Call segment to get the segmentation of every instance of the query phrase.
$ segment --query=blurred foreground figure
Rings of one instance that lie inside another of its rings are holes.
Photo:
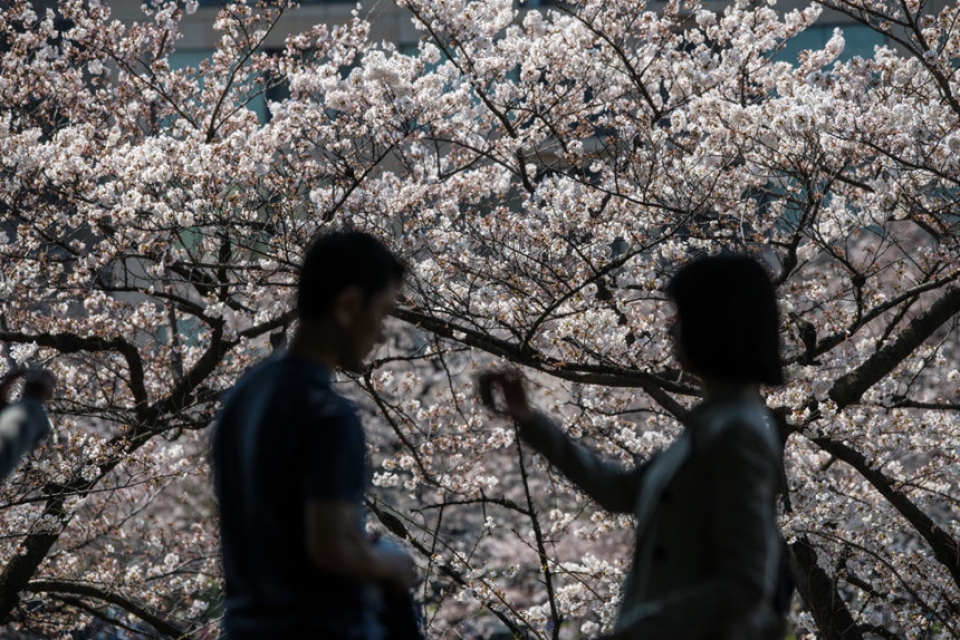
[[[632,566],[626,578],[619,615],[610,640],[764,640],[784,637],[784,622],[772,608],[780,577],[781,546],[776,523],[775,495],[781,483],[781,457],[773,420],[759,393],[760,384],[781,385],[777,309],[773,287],[761,266],[747,257],[730,255],[700,259],[681,268],[666,290],[678,308],[673,334],[680,366],[701,380],[705,399],[687,415],[684,433],[669,447],[640,466],[629,470],[607,463],[577,445],[549,419],[530,407],[518,372],[490,372],[481,377],[480,390],[486,404],[516,420],[521,436],[606,510],[636,515],[636,543]]]
[[[15,370],[0,380],[0,481],[6,478],[16,467],[21,457],[34,449],[51,431],[49,420],[43,406],[44,402],[50,399],[56,384],[56,378],[50,372],[43,370],[27,371]],[[12,404],[8,403],[7,398],[11,387],[21,377],[25,378],[20,401]]]
[[[298,328],[287,352],[274,356],[247,373],[230,393],[215,425],[213,439],[215,490],[219,501],[225,584],[225,629],[228,640],[280,639],[379,640],[387,636],[382,620],[384,602],[399,600],[410,604],[408,593],[417,578],[413,559],[398,547],[371,543],[364,530],[363,498],[368,476],[364,432],[353,406],[333,390],[330,377],[336,368],[361,372],[365,358],[383,336],[383,321],[393,308],[405,267],[376,238],[357,231],[322,234],[310,247],[300,271],[297,302]]]

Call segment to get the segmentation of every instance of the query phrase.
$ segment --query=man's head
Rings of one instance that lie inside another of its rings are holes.
[[[674,335],[683,366],[695,374],[734,383],[756,383],[776,385],[783,382],[779,345],[778,312],[773,286],[763,267],[753,259],[742,255],[726,254],[696,260],[683,266],[675,275],[666,290],[677,306],[677,327]]]
[[[383,336],[383,322],[394,307],[398,289],[405,271],[405,265],[375,237],[366,233],[354,231],[325,232],[315,239],[308,250],[300,270],[297,300],[297,313],[302,332],[321,325],[327,328],[329,337],[335,344],[328,345],[334,353],[338,366],[351,371],[362,370],[364,359]]]

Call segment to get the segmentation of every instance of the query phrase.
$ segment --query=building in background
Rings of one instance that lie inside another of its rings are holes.
[[[800,51],[807,49],[822,49],[838,27],[843,31],[847,43],[841,59],[847,59],[857,56],[868,58],[873,56],[875,47],[891,43],[879,33],[836,11],[825,10],[818,23],[789,41],[777,59],[794,60]],[[299,8],[286,12],[266,40],[265,48],[279,50],[284,47],[284,40],[289,34],[301,32],[319,23],[344,24],[351,19],[358,6],[357,0],[299,0]],[[176,67],[193,66],[212,54],[220,35],[213,27],[217,15],[225,0],[199,0],[199,8],[193,13],[184,17],[181,24],[182,36],[170,63]],[[399,52],[408,53],[416,52],[421,33],[412,24],[410,13],[391,0],[363,0],[360,4],[359,14],[371,22],[371,38],[374,42],[385,41],[395,43]],[[129,23],[142,18],[141,2],[132,0],[101,0],[111,7],[114,16]],[[250,104],[264,122],[268,117],[266,102],[284,98],[283,87],[278,87]],[[563,0],[515,0],[522,10],[547,9],[554,5],[561,4]],[[808,6],[812,0],[779,0],[775,8],[782,12]],[[704,7],[719,12],[730,4],[730,0],[704,0]],[[58,0],[34,0],[33,4],[39,10],[56,7]],[[930,12],[937,11],[945,5],[947,0],[932,0],[928,4]],[[648,7],[654,9],[665,4],[666,0],[649,0]],[[766,0],[757,0],[758,4],[766,4]],[[0,9],[6,3],[0,0]]]
[[[794,59],[799,52],[806,49],[821,49],[831,38],[836,28],[842,29],[847,43],[841,59],[847,59],[855,56],[872,57],[875,47],[888,43],[882,35],[838,12],[825,10],[818,23],[790,41],[778,57],[783,60]],[[299,0],[300,8],[286,12],[266,41],[266,49],[282,49],[287,35],[306,30],[318,23],[343,24],[350,20],[358,6],[357,0]],[[198,10],[182,19],[182,37],[170,62],[175,66],[193,66],[212,54],[221,35],[212,27],[224,0],[200,0]],[[416,52],[421,33],[414,26],[409,12],[390,0],[374,0],[360,3],[359,15],[370,20],[372,26],[370,36],[374,42],[385,41],[395,43],[399,51],[406,53]],[[139,2],[104,0],[109,3],[115,16],[126,22],[133,22],[142,16]],[[281,87],[251,105],[263,119],[267,119],[266,101],[284,98]],[[547,9],[556,4],[556,0],[525,0],[517,3],[522,10]],[[809,0],[780,0],[775,8],[783,12],[809,5]],[[719,12],[730,3],[724,0],[705,0],[704,7]],[[648,7],[655,9],[665,4],[665,0],[650,0]],[[56,5],[56,0],[42,0],[38,5]],[[933,4],[942,5],[945,0],[936,0]]]

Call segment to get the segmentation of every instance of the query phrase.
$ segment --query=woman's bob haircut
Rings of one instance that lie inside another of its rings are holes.
[[[695,373],[734,383],[758,383],[768,385],[778,385],[784,382],[780,353],[778,311],[775,293],[771,281],[764,268],[752,258],[737,254],[722,254],[692,261],[679,269],[667,286],[667,292],[676,305],[679,328],[676,338],[687,362]]]

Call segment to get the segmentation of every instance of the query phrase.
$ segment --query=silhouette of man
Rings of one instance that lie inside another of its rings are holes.
[[[43,370],[28,371],[15,370],[0,380],[0,481],[6,478],[16,467],[21,457],[31,451],[50,433],[51,427],[42,403],[51,397],[56,384],[56,378],[50,372]],[[25,379],[20,401],[11,404],[7,403],[7,396],[12,385],[20,376]]]
[[[362,500],[368,477],[364,431],[352,405],[331,387],[331,373],[338,368],[355,372],[363,370],[365,358],[383,336],[383,322],[393,308],[405,266],[373,236],[359,232],[334,232],[319,236],[309,249],[300,271],[297,301],[298,326],[288,351],[265,361],[244,375],[229,395],[214,428],[212,451],[216,494],[219,500],[226,594],[224,626],[228,640],[276,639],[381,640],[386,634],[379,619],[383,590],[407,594],[417,578],[413,559],[398,547],[371,543],[364,531]]]

